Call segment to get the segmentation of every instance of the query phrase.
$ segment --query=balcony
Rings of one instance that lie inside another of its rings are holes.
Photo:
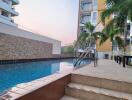
[[[19,2],[18,0],[12,0],[12,5],[16,5],[20,3]]]
[[[18,12],[17,12],[13,9],[11,8],[13,7],[8,4],[0,0],[0,8],[10,13],[11,13],[12,16],[18,16]]]
[[[81,12],[91,12],[92,10],[92,2],[87,0],[83,1],[81,1],[80,8]]]
[[[81,7],[80,11],[83,13],[89,13],[93,11],[92,5],[88,6],[90,7]]]
[[[86,14],[87,15],[82,15],[80,19],[80,24],[84,24],[88,22],[91,22],[91,16]]]
[[[89,22],[91,22],[91,20],[81,20],[80,22],[81,24],[85,24]]]
[[[0,15],[0,23],[3,23],[9,25],[17,27],[16,26],[18,25],[14,23],[12,19],[4,16]]]
[[[14,16],[18,16],[20,14],[17,12],[12,8],[11,13],[12,18]]]

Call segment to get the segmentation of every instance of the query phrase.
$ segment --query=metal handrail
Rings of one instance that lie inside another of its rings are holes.
[[[87,51],[85,52],[84,52],[79,56],[77,60],[74,64],[75,67],[78,63],[79,65],[84,58],[85,60],[85,58],[91,51],[95,49],[94,47],[88,47],[83,51]]]

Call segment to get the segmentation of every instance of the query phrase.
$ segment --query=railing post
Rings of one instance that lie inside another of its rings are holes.
[[[126,62],[125,58],[127,57],[123,56],[123,67],[125,67]]]
[[[119,64],[121,64],[121,60],[122,60],[121,56],[119,56]]]
[[[117,58],[117,62],[118,64],[119,57],[118,55]]]
[[[126,59],[126,65],[129,65],[129,61],[127,60],[129,60],[129,56],[127,56]]]

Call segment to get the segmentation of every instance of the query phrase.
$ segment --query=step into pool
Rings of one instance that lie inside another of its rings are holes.
[[[40,78],[45,77],[49,75],[54,74],[54,73],[63,71],[74,68],[73,64],[75,60],[73,59],[64,59],[66,60],[62,59],[64,60],[56,60],[40,61],[36,62],[20,63],[14,64],[0,65],[0,93],[1,93],[17,85],[18,84],[22,83],[26,83]],[[86,60],[82,62],[81,65],[90,63],[90,61]]]

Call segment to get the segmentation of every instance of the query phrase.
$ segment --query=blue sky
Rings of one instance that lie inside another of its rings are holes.
[[[19,12],[19,16],[15,18],[16,23],[17,23],[21,26],[23,26],[37,33],[53,38],[57,39],[61,41],[62,41],[62,45],[65,45],[73,42],[76,38],[77,32],[78,14],[78,0],[19,0],[20,2],[20,4],[16,6],[16,10]]]

